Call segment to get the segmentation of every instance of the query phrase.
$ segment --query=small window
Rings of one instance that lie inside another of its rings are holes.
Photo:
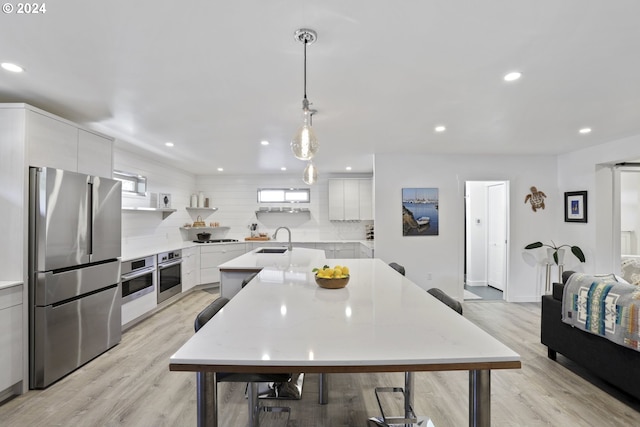
[[[122,182],[122,193],[142,196],[146,196],[147,182],[147,178],[143,176],[137,174],[126,172],[113,170],[113,177],[114,179]]]
[[[310,203],[310,189],[305,189],[283,188],[278,189],[271,188],[269,189],[258,189],[257,196],[259,203]]]

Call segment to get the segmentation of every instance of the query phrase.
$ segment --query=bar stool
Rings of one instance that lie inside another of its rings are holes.
[[[280,383],[287,382],[291,379],[291,374],[272,374],[250,373],[216,373],[216,382],[244,382],[248,383],[248,403],[249,425],[252,427],[259,427],[259,416],[260,412],[287,412],[287,424],[290,416],[290,407],[261,406],[258,397],[258,382],[269,382]],[[198,391],[197,402],[197,410],[199,414],[207,414],[207,404],[215,405],[215,409],[214,413],[215,417],[213,424],[217,426],[217,384],[208,384],[208,379],[210,380],[212,376],[205,372],[197,372],[197,387]],[[197,315],[193,325],[196,333],[229,302],[229,299],[221,297],[215,300],[211,303]],[[212,387],[213,402],[204,402],[202,398],[202,391],[207,387]],[[205,420],[207,417],[199,415],[198,419]]]

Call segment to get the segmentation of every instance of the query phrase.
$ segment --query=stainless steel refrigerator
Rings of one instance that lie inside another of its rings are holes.
[[[121,292],[119,288],[121,244],[121,183],[114,180],[51,168],[32,168],[30,173],[29,264],[30,388],[44,388],[119,343],[121,338]]]

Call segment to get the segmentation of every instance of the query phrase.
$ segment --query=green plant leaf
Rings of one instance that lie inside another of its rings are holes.
[[[543,246],[542,242],[535,242],[530,244],[526,246],[525,245],[525,249],[532,249],[539,248]]]
[[[574,255],[581,261],[579,262],[585,262],[586,259],[584,254],[580,248],[576,246],[571,246],[571,250]]]

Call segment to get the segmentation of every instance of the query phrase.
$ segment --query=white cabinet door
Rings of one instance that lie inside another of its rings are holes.
[[[245,253],[245,243],[239,243],[237,244],[229,244],[219,245],[201,246],[200,263],[200,280],[202,284],[220,282],[220,272],[218,266]]]
[[[348,179],[344,181],[344,219],[348,221],[356,220],[360,220],[360,197],[359,180]]]
[[[0,290],[0,391],[7,389],[22,380],[23,370],[23,343],[22,339],[23,333],[23,311],[22,298],[23,290],[22,286],[15,286]]]
[[[356,258],[356,243],[336,243],[334,250],[334,258],[347,258],[351,259]]]
[[[329,220],[336,221],[348,221],[373,220],[373,202],[372,179],[329,179],[328,184]]]
[[[370,179],[363,179],[359,181],[359,201],[360,207],[359,211],[360,215],[360,220],[373,220],[373,181]]]
[[[200,247],[192,247],[190,248],[183,249],[182,254],[183,263],[182,264],[182,286],[183,292],[188,290],[200,284]]]
[[[95,175],[108,178],[112,178],[113,165],[112,146],[114,142],[110,139],[79,128],[78,135],[78,172],[82,173]]]
[[[78,129],[72,125],[32,111],[27,111],[26,137],[29,166],[44,166],[58,168],[71,171],[77,171],[78,165],[78,159],[77,155],[78,145]]]
[[[344,180],[338,179],[328,179],[328,198],[329,216],[329,220],[344,220]]]

